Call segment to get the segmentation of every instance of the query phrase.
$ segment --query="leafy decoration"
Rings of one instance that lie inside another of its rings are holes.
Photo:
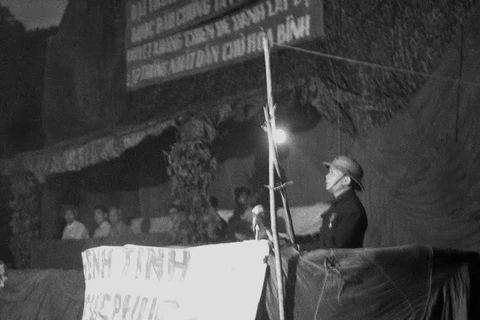
[[[211,212],[207,192],[208,188],[212,181],[216,165],[216,161],[211,152],[211,144],[216,135],[216,131],[210,120],[196,117],[191,117],[180,120],[177,126],[179,130],[177,141],[167,153],[168,165],[167,171],[171,178],[172,192],[177,208],[181,213],[174,218],[174,226],[172,234],[178,243],[189,244],[207,243],[214,240],[209,233],[209,223],[214,223],[216,219],[211,219]]]
[[[30,268],[30,244],[32,240],[39,238],[40,226],[39,214],[40,212],[40,200],[39,183],[33,174],[25,172],[16,172],[11,178],[11,191],[14,197],[9,205],[14,211],[11,218],[10,225],[12,231],[12,235],[10,245],[14,258],[14,263],[17,268]]]

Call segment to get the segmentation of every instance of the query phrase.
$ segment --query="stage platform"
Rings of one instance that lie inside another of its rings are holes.
[[[358,249],[318,250],[300,254],[290,247],[282,247],[282,260],[286,281],[286,319],[312,319],[480,319],[479,280],[479,257],[478,253],[445,250],[432,248],[428,246],[406,246],[380,249]],[[84,277],[81,270],[48,269],[44,270],[33,269],[24,271],[10,270],[5,288],[0,290],[0,319],[50,319],[81,319],[84,305]],[[269,255],[268,264],[264,288],[258,312],[257,319],[278,319],[276,285],[273,256]],[[208,287],[204,291],[208,295]]]

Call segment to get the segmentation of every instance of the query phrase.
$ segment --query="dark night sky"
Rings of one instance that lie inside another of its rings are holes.
[[[27,30],[38,28],[44,28],[58,25],[60,22],[67,4],[68,0],[0,0],[1,4],[8,7],[16,19],[23,23]]]

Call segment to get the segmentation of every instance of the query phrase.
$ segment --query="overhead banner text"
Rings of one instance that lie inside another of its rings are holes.
[[[247,59],[263,53],[263,45],[262,40],[264,36],[272,43],[291,44],[323,36],[323,0],[317,0],[128,0],[126,7],[126,43],[127,89],[132,90],[205,71]]]

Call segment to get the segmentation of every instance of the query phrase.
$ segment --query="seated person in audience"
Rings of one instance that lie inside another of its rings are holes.
[[[251,192],[249,188],[245,187],[239,187],[234,190],[235,196],[235,208],[232,217],[229,219],[227,227],[226,236],[228,241],[242,241],[252,239],[254,238],[254,235],[252,227],[252,220],[253,216],[252,211],[252,207],[250,206],[250,202]]]
[[[68,205],[63,207],[64,217],[67,223],[63,231],[62,240],[69,239],[88,239],[89,235],[88,231],[84,224],[76,220],[77,216],[77,211],[76,207]]]
[[[133,233],[126,223],[122,220],[123,218],[121,209],[116,206],[114,206],[110,208],[109,213],[109,218],[111,226],[109,236],[116,237],[128,235],[130,235]]]
[[[98,205],[94,207],[93,211],[94,215],[94,219],[98,226],[95,230],[93,236],[93,238],[103,238],[108,236],[111,230],[111,226],[107,219],[108,213],[107,214],[107,210],[104,206],[100,205]]]
[[[170,233],[172,237],[176,243],[187,244],[189,239],[189,235],[191,235],[193,231],[190,224],[188,223],[188,219],[187,215],[182,208],[180,204],[174,203],[169,207],[168,212],[171,222],[171,228]]]
[[[205,218],[207,225],[207,230],[208,238],[212,241],[219,242],[225,239],[227,226],[227,222],[221,218],[218,212],[218,199],[212,196],[209,200],[210,207],[206,209],[206,214]]]
[[[140,227],[140,233],[149,233],[151,229],[151,219],[149,217],[145,217],[141,220]]]

